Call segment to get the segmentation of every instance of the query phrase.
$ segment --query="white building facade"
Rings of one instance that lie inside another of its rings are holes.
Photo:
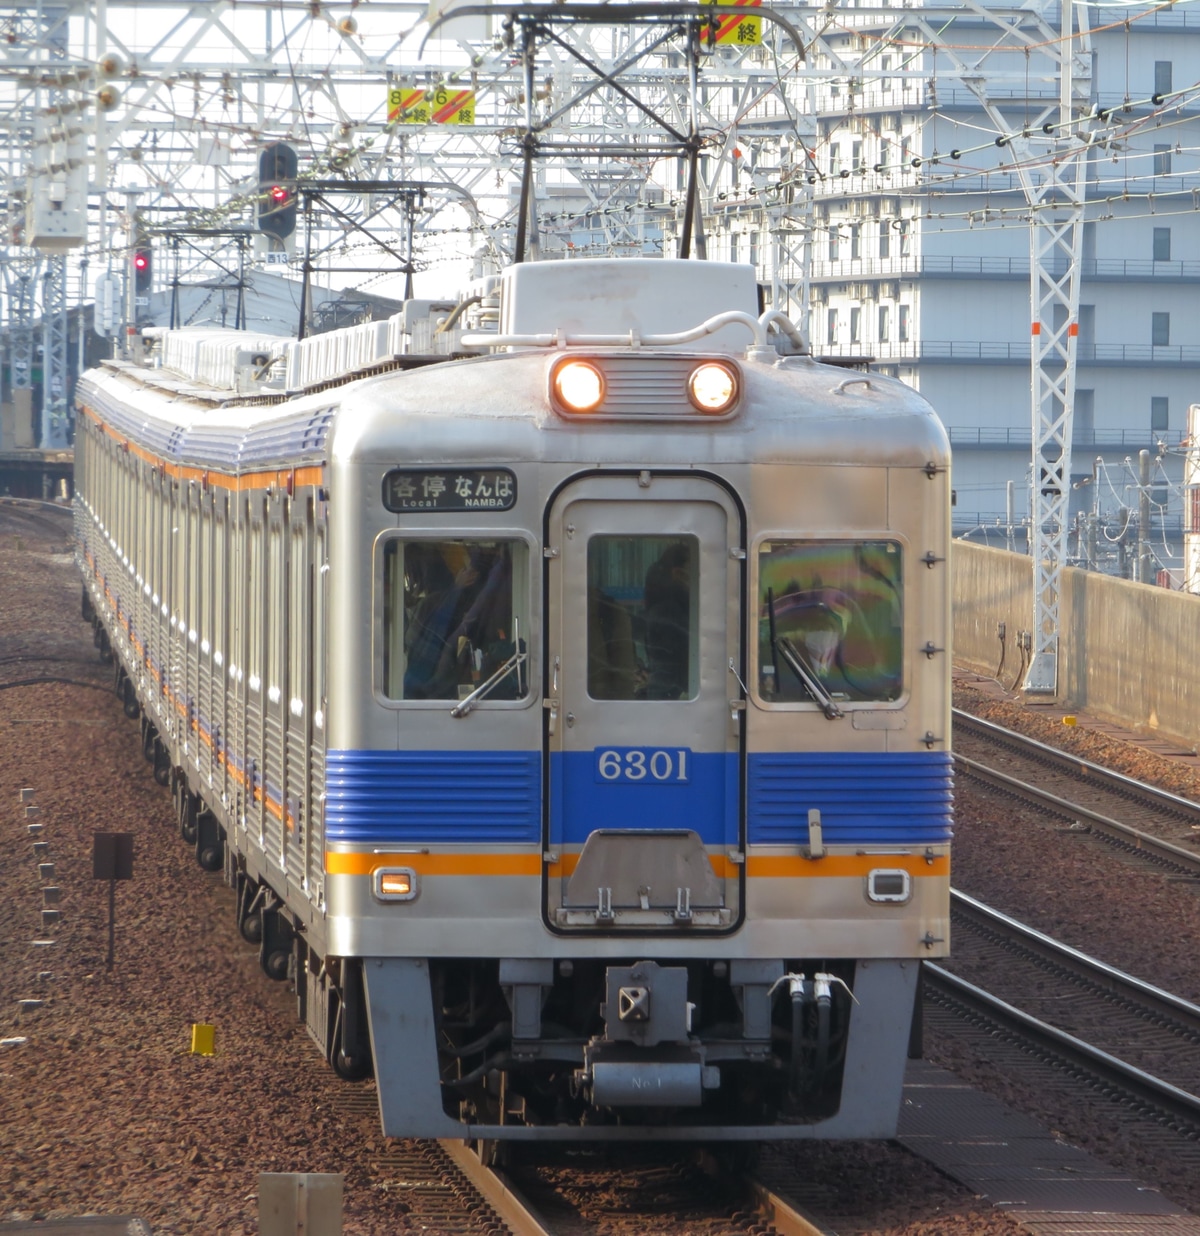
[[[809,324],[814,354],[832,359],[871,358],[874,368],[911,384],[929,399],[948,427],[955,450],[956,528],[1004,545],[1010,521],[1023,549],[1030,520],[1034,422],[1031,404],[1030,211],[1015,161],[1044,165],[1050,146],[1012,140],[1022,126],[1058,120],[1058,62],[1037,48],[992,55],[973,72],[968,51],[996,42],[999,21],[1020,22],[1021,9],[990,8],[995,20],[918,7],[845,9],[811,54],[813,127],[780,162],[799,193],[808,193]],[[1185,418],[1200,389],[1200,11],[1121,7],[1088,8],[1091,120],[1071,128],[1089,143],[1077,327],[1077,371],[1071,446],[1071,558],[1109,570],[1123,569],[1139,506],[1139,453],[1150,451],[1150,551],[1158,567],[1180,568]],[[769,282],[772,226],[786,227],[788,211],[729,209],[710,255],[758,261]],[[862,66],[860,75],[838,73],[848,61]]]

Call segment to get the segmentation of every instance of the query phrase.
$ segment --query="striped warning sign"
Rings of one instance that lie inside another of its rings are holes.
[[[717,20],[716,43],[721,44],[729,44],[743,46],[759,45],[762,41],[762,18],[739,12],[731,14],[719,16]],[[715,0],[716,5],[721,6],[732,5],[761,7],[761,0]],[[711,4],[714,0],[705,0]]]
[[[403,87],[391,87],[388,91],[388,109],[387,118],[389,123],[426,124],[430,122],[432,110],[427,92],[423,89]]]
[[[455,90],[442,87],[434,91],[431,96],[433,122],[438,124],[471,125],[475,123],[475,93],[471,90]]]

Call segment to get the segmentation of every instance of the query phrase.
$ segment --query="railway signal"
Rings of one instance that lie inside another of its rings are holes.
[[[298,156],[294,147],[282,142],[276,142],[263,147],[259,155],[259,193],[257,203],[257,228],[284,241],[294,233],[297,219],[296,181],[298,169]]]
[[[135,298],[145,298],[149,296],[152,288],[152,251],[148,236],[140,229],[135,235],[131,259],[134,282]]]

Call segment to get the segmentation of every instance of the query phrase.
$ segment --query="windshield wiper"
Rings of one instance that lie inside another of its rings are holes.
[[[831,720],[842,718],[844,714],[820,681],[816,673],[787,636],[777,636],[774,607],[773,589],[768,589],[768,615],[771,646],[777,664],[781,657],[814,700],[820,705],[825,716]]]
[[[467,715],[478,701],[484,698],[509,674],[516,670],[518,699],[524,694],[520,667],[528,658],[528,653],[520,650],[519,623],[514,618],[514,644],[515,650],[512,656],[502,665],[483,683],[460,701],[450,712],[451,717],[457,718]]]

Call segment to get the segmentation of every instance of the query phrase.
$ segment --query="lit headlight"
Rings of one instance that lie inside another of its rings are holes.
[[[688,392],[691,402],[700,412],[708,414],[721,414],[728,410],[737,399],[738,387],[736,375],[730,367],[714,362],[705,362],[692,371],[688,381]]]
[[[603,402],[605,391],[604,377],[596,366],[586,362],[577,360],[564,363],[555,371],[553,381],[555,395],[566,408],[574,412],[593,412]]]

